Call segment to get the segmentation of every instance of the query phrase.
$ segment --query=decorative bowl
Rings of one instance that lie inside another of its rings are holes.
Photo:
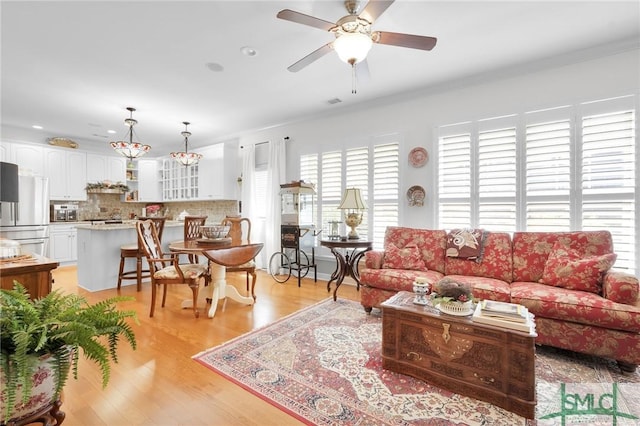
[[[203,237],[210,239],[218,239],[226,237],[229,233],[230,227],[229,225],[205,225],[200,227]]]
[[[437,305],[437,308],[442,312],[450,315],[459,316],[466,316],[472,314],[474,310],[473,303],[472,301],[463,302],[453,301],[447,302],[442,302]]]

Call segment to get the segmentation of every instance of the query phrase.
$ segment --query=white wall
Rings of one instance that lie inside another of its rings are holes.
[[[432,157],[423,168],[412,168],[407,161],[407,153],[416,146],[424,146],[430,153],[435,153],[435,133],[438,126],[482,118],[487,118],[573,103],[640,92],[640,49],[633,49],[621,53],[592,60],[501,78],[489,78],[483,83],[463,83],[417,92],[410,96],[385,102],[377,101],[371,106],[350,111],[343,109],[332,115],[280,126],[242,136],[239,144],[249,144],[289,137],[287,149],[287,180],[297,180],[299,175],[298,164],[300,154],[314,150],[319,144],[327,148],[358,145],[358,143],[371,137],[396,133],[400,135],[402,167],[401,172],[401,197],[411,185],[422,185],[428,193],[424,207],[408,207],[406,202],[401,205],[400,225],[430,228],[435,226],[433,201],[435,168]]]

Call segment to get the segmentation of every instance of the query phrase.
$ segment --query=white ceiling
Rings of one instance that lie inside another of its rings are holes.
[[[287,8],[334,22],[346,14],[342,1],[287,1],[65,1],[1,1],[0,7],[2,29],[1,102],[2,137],[7,140],[26,140],[45,143],[48,137],[68,137],[80,143],[82,149],[109,151],[107,142],[125,137],[127,128],[123,124],[127,106],[137,107],[135,131],[139,141],[152,145],[151,156],[161,156],[182,147],[182,121],[192,122],[190,145],[195,148],[235,137],[247,132],[345,108],[355,108],[384,97],[409,95],[417,90],[536,68],[543,65],[575,61],[640,46],[640,1],[421,1],[397,0],[374,24],[372,29],[438,37],[438,42],[432,52],[375,44],[368,56],[371,81],[358,83],[358,94],[351,95],[351,69],[332,52],[296,74],[287,71],[287,67],[332,39],[331,33],[276,18],[277,11]],[[257,49],[258,55],[249,58],[240,52],[243,45]],[[209,70],[207,63],[216,63],[225,68],[220,73]],[[340,98],[343,102],[330,106],[329,99]],[[32,130],[34,123],[43,126],[43,130]]]

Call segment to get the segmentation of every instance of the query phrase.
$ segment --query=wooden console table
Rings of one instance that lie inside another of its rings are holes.
[[[0,281],[2,289],[13,289],[14,285],[14,280],[19,282],[26,288],[32,299],[40,298],[51,292],[52,284],[52,278],[51,271],[59,266],[59,262],[37,255],[32,255],[32,258],[19,260],[12,262],[5,261],[0,264]]]
[[[382,350],[383,368],[411,376],[456,393],[485,401],[530,419],[535,417],[536,396],[535,383],[535,334],[524,333],[472,322],[471,316],[463,317],[444,314],[431,305],[423,306],[414,304],[414,293],[400,292],[381,304],[383,323]]]

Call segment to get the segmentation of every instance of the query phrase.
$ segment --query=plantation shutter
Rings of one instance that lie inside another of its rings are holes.
[[[316,193],[319,194],[320,183],[318,173],[318,153],[301,155],[300,160],[300,178],[301,180],[315,184]],[[313,216],[316,221],[315,225],[321,229],[319,221],[318,208],[318,196],[316,195],[313,211]]]
[[[362,199],[368,206],[371,204],[369,200],[369,151],[368,147],[359,147],[361,148],[350,149],[346,151],[346,162],[345,167],[346,173],[345,188],[356,188],[360,189]],[[362,223],[357,227],[357,231],[361,238],[368,239],[368,216],[367,211],[363,211],[362,219]]]
[[[571,231],[571,157],[572,125],[569,116],[571,111],[567,108],[557,109],[530,113],[526,115],[525,194],[525,230],[530,231],[553,232]]]
[[[342,221],[342,212],[338,208],[341,201],[343,191],[342,188],[342,151],[327,152],[322,154],[321,174],[322,183],[320,191],[320,195],[322,214],[322,226],[325,228],[323,232],[328,236],[331,230],[326,229],[329,221]]]
[[[581,152],[582,230],[606,229],[612,233],[615,251],[618,257],[615,264],[616,268],[625,269],[635,272],[636,213],[635,195],[636,191],[636,129],[634,105],[629,97],[581,105],[581,123],[582,141]]]
[[[397,226],[399,219],[399,195],[400,191],[399,172],[399,143],[383,144],[375,145],[373,151],[373,178],[369,180],[374,184],[371,190],[372,197],[368,197],[367,201],[369,208],[369,214],[373,219],[373,248],[380,249],[383,247],[385,231],[388,226]],[[374,202],[370,202],[371,198]]]
[[[438,145],[438,227],[442,229],[449,229],[469,227],[472,225],[471,218],[471,134],[467,126],[455,126],[442,130]]]
[[[480,130],[478,136],[478,182],[477,186],[478,200],[478,226],[488,230],[511,232],[516,230],[516,130],[515,126],[501,127],[506,123],[513,123],[513,117],[493,119],[480,123]]]

